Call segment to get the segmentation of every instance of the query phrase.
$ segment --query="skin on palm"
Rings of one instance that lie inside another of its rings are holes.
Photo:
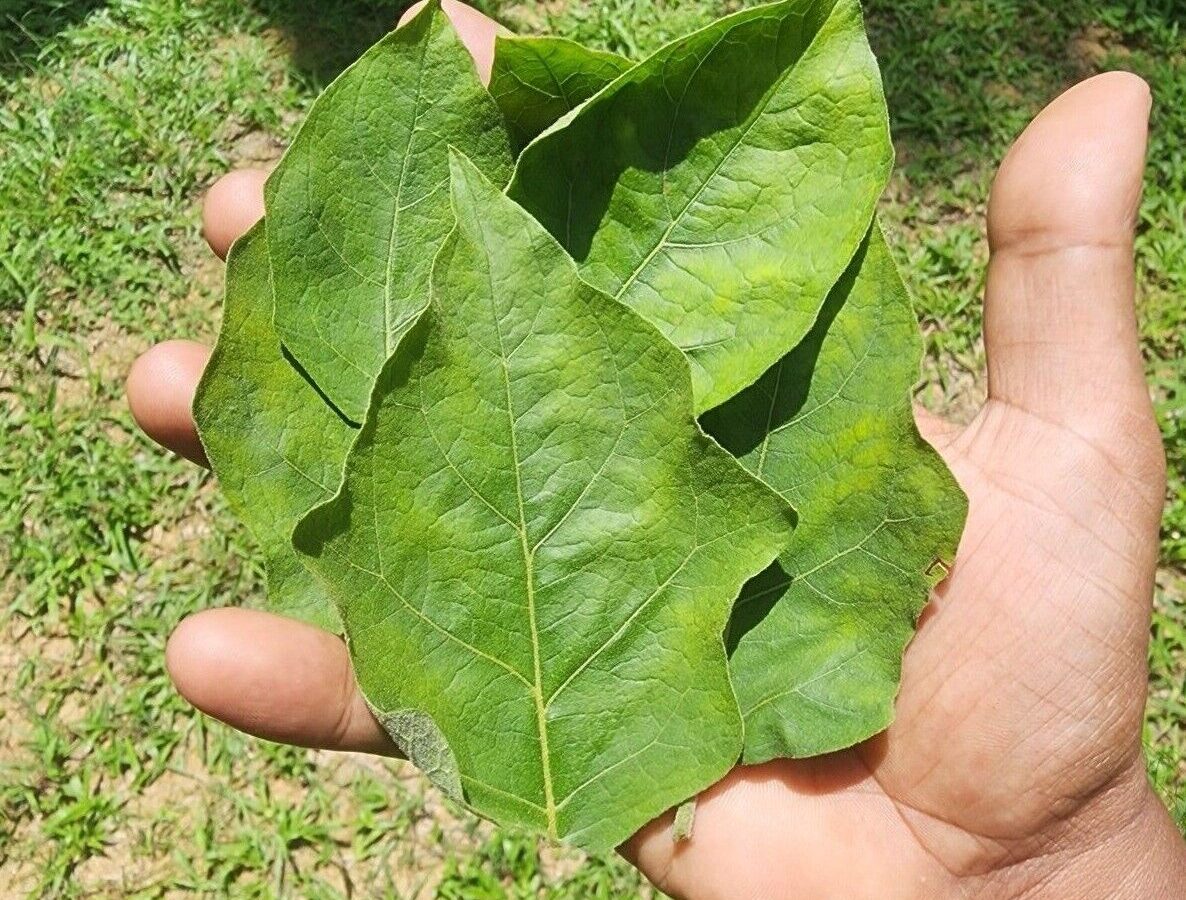
[[[739,769],[700,798],[693,840],[673,845],[668,817],[645,828],[623,851],[657,884],[679,897],[1096,896],[1167,896],[1186,875],[1182,842],[1144,778],[1139,739],[1146,680],[1145,655],[1164,476],[1163,457],[1144,382],[1133,313],[1132,230],[1140,188],[1149,97],[1140,79],[1120,74],[1093,78],[1056,101],[1031,125],[1002,165],[990,202],[989,235],[993,251],[984,319],[991,399],[969,427],[958,429],[920,412],[920,427],[948,462],[971,500],[970,517],[951,576],[939,589],[906,656],[897,721],[886,734],[856,749],[826,757]],[[166,660],[180,691],[199,708],[255,735],[302,745],[385,753],[393,750],[356,690],[345,647],[332,635],[264,613],[229,608],[201,613],[184,622],[171,639]],[[136,362],[127,385],[133,413],[151,437],[191,459],[202,460],[188,407],[208,351],[190,341],[159,345]],[[207,200],[206,234],[218,255],[262,214],[261,175],[238,173],[219,183]],[[445,8],[487,77],[497,27],[469,8],[446,0]]]

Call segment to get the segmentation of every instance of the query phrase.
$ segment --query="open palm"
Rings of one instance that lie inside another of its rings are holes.
[[[1130,75],[1095,78],[1062,96],[1031,125],[1002,167],[993,192],[988,225],[993,251],[985,309],[990,399],[968,427],[953,427],[920,412],[920,423],[970,497],[970,516],[951,575],[940,587],[907,654],[896,722],[888,733],[858,748],[815,760],[779,762],[736,772],[701,801],[695,840],[719,850],[675,849],[655,824],[630,847],[642,865],[678,896],[817,897],[1015,896],[1032,889],[1053,896],[1091,897],[1083,866],[1099,871],[1100,856],[1114,851],[1132,862],[1125,831],[1149,841],[1150,825],[1166,818],[1150,800],[1138,739],[1146,685],[1145,656],[1164,478],[1163,456],[1143,377],[1133,315],[1132,230],[1140,191],[1148,109],[1147,88]],[[1134,896],[1172,896],[1153,887],[1133,879]],[[1115,896],[1116,884],[1098,883],[1100,896]]]
[[[1164,476],[1163,456],[1143,377],[1133,314],[1132,231],[1141,184],[1148,109],[1148,88],[1131,75],[1092,78],[1054,102],[1019,140],[997,176],[988,228],[993,249],[985,316],[990,399],[968,427],[955,427],[920,412],[919,426],[944,457],[971,499],[969,519],[951,575],[938,590],[907,653],[896,721],[887,733],[855,749],[811,760],[781,761],[738,770],[700,798],[693,839],[675,845],[666,818],[647,827],[623,850],[661,888],[681,898],[778,897],[1121,896],[1111,872],[1121,872],[1133,896],[1168,897],[1183,874],[1180,840],[1145,780],[1139,740],[1146,681],[1145,655]],[[268,614],[227,608],[187,619],[170,640],[167,660],[178,687],[196,706],[246,731],[296,744],[387,753],[394,750],[357,692],[345,647],[336,637]],[[202,460],[188,407],[208,351],[189,342],[168,342],[141,357],[128,379],[133,412],[149,434],[186,456]],[[240,172],[218,184],[207,203],[207,235],[220,253],[262,213],[261,173]],[[466,7],[446,6],[482,69],[487,73],[495,26]],[[1160,865],[1140,868],[1139,861],[1161,852]]]

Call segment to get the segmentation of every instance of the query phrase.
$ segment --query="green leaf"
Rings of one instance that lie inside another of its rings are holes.
[[[505,116],[514,149],[518,153],[534,138],[631,67],[633,63],[624,57],[590,49],[572,41],[554,37],[516,37],[500,36],[497,40],[490,86],[490,91]]]
[[[500,111],[480,82],[472,61],[435,1],[415,18],[376,44],[322,93],[266,188],[267,227],[276,295],[275,324],[284,344],[334,404],[350,419],[361,422],[378,372],[425,305],[432,259],[452,226],[448,197],[447,147],[452,144],[470,156],[487,175],[501,184],[510,176],[512,159]]]
[[[705,429],[797,508],[800,520],[792,542],[775,566],[748,584],[730,622],[731,671],[746,724],[745,762],[754,763],[777,757],[814,755],[850,746],[883,730],[892,719],[902,656],[931,588],[945,573],[941,561],[953,559],[966,512],[966,500],[941,459],[917,433],[911,409],[911,388],[917,379],[922,343],[909,298],[877,224],[830,297],[809,336],[747,391],[702,418]]]
[[[698,411],[718,405],[756,380],[806,335],[825,297],[863,240],[893,162],[882,86],[856,0],[790,0],[736,13],[666,47],[622,76],[525,149],[509,190],[577,259],[583,278],[641,313],[690,356]]]
[[[459,157],[454,159],[452,191],[458,226],[434,263],[431,306],[385,368],[339,495],[299,524],[294,543],[333,592],[345,625],[359,683],[380,719],[411,756],[431,752],[437,782],[460,792],[476,811],[500,823],[530,827],[597,852],[609,850],[655,816],[721,778],[739,758],[742,734],[722,639],[730,608],[744,581],[770,563],[788,540],[794,513],[700,431],[695,422],[688,368],[676,349],[640,317],[579,280],[574,263],[536,222]]]
[[[357,432],[331,408],[285,356],[272,324],[272,296],[265,229],[261,222],[235,244],[228,258],[223,321],[219,338],[197,390],[192,407],[206,454],[232,508],[263,548],[268,580],[268,606],[274,611],[338,630],[337,616],[323,590],[306,571],[291,546],[291,533],[300,517],[336,492],[349,445]]]

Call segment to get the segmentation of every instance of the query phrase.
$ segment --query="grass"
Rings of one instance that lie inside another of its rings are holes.
[[[332,757],[251,741],[193,713],[173,693],[163,669],[163,641],[189,611],[261,594],[261,577],[254,550],[202,473],[166,458],[137,433],[122,405],[121,376],[138,351],[167,336],[213,337],[220,274],[198,237],[198,201],[205,188],[229,166],[266,157],[289,134],[318,89],[396,17],[390,3],[345,0],[327,23],[293,0],[0,0],[0,343],[0,672],[0,881],[17,895],[155,897],[177,892],[254,897],[412,896],[430,891],[448,898],[634,897],[644,890],[620,861],[585,861],[479,825],[450,808],[402,765],[358,757]],[[1139,245],[1140,319],[1172,473],[1153,631],[1147,734],[1153,780],[1186,826],[1186,485],[1186,381],[1181,323],[1186,319],[1186,160],[1177,137],[1186,132],[1186,56],[1171,0],[1129,3],[1070,0],[1044,12],[1021,0],[870,1],[871,34],[883,61],[901,161],[886,206],[928,333],[927,400],[959,414],[979,395],[983,201],[996,161],[1027,118],[1064,85],[1089,71],[1123,65],[1150,78],[1158,98]],[[485,8],[520,30],[552,30],[633,55],[740,4],[697,0],[517,3],[489,1]]]

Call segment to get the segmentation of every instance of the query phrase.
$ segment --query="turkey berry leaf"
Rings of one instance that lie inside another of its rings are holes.
[[[397,743],[415,757],[427,716],[454,766],[436,776],[477,811],[501,823],[525,826],[595,851],[610,850],[655,816],[721,778],[736,762],[744,741],[721,634],[742,584],[772,561],[786,544],[794,521],[792,509],[696,426],[688,367],[680,353],[637,314],[581,281],[572,260],[538,223],[460,156],[454,154],[452,192],[458,227],[434,263],[429,310],[386,365],[337,497],[315,510],[297,527],[296,546],[332,592],[343,619],[360,688]],[[416,726],[410,740],[401,727],[411,713]]]
[[[709,410],[749,386],[807,334],[829,289],[839,279],[865,236],[891,170],[893,155],[881,82],[856,0],[788,0],[736,13],[667,46],[622,75],[533,142],[521,153],[509,193],[545,226],[577,261],[583,278],[642,314],[687,354],[692,368],[698,412]]]
[[[941,459],[917,433],[910,401],[922,350],[920,334],[909,298],[879,227],[875,224],[845,275],[832,290],[813,329],[801,343],[744,393],[702,417],[705,428],[752,472],[782,494],[799,511],[799,527],[777,565],[745,587],[728,629],[731,671],[746,725],[744,761],[751,764],[783,756],[810,756],[848,747],[888,727],[900,680],[901,658],[930,591],[945,571],[940,561],[953,559],[966,512],[966,500]]]
[[[351,399],[367,396],[387,352],[427,304],[427,279],[433,253],[454,226],[448,199],[447,145],[468,149],[496,178],[508,178],[512,159],[498,110],[481,84],[471,58],[435,2],[409,23],[371,48],[321,95],[266,188],[267,219],[238,241],[228,259],[224,320],[217,344],[194,400],[194,417],[210,463],[234,509],[261,545],[267,570],[268,606],[274,611],[338,631],[337,616],[323,589],[306,572],[291,549],[291,532],[299,518],[338,489],[343,461],[367,407]]]

